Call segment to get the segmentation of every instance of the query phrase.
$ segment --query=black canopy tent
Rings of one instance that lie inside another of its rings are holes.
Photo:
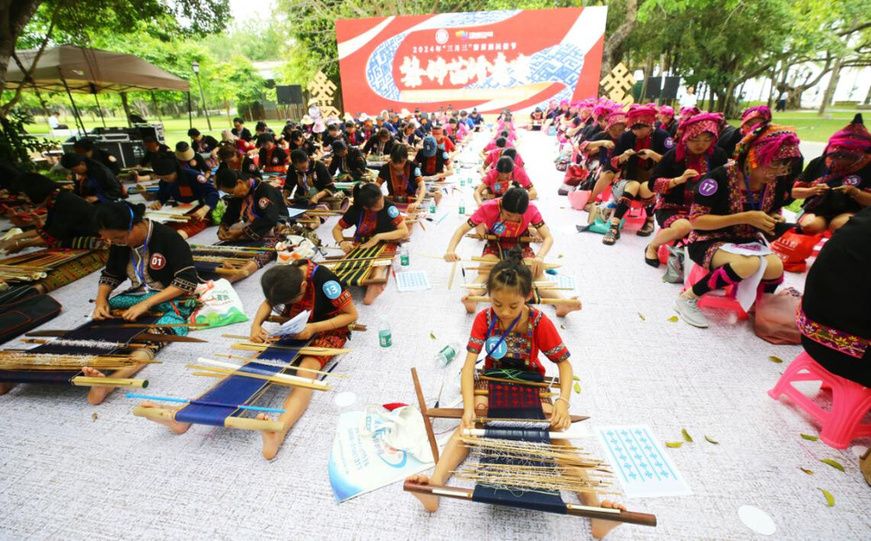
[[[27,76],[38,53],[37,49],[15,51],[24,71],[13,58],[9,63],[5,85],[5,89],[14,89],[22,83],[37,91],[66,92],[71,102],[78,129],[84,133],[85,129],[73,97],[73,92],[93,94],[102,118],[97,93],[106,91],[121,93],[126,105],[126,93],[133,91],[171,90],[187,93],[189,117],[191,121],[191,104],[189,83],[135,56],[70,45],[64,45],[45,50],[31,73]]]

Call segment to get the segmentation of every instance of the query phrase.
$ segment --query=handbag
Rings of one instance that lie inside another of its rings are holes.
[[[770,343],[780,345],[801,343],[801,335],[795,320],[796,311],[801,301],[801,294],[793,288],[788,288],[773,295],[768,295],[757,301],[754,323],[754,329],[757,336]]]
[[[39,294],[35,287],[29,287],[18,299],[8,303],[0,305],[0,345],[57,317],[62,309],[62,305],[49,295]]]
[[[803,272],[807,269],[806,260],[812,255],[814,246],[820,241],[823,235],[805,235],[797,233],[794,231],[788,231],[770,245],[775,254],[782,260],[785,270],[791,272]]]

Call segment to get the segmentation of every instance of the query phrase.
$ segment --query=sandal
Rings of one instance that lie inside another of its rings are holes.
[[[603,244],[611,246],[615,244],[620,237],[620,233],[618,227],[612,225],[608,232],[605,235],[602,240]]]
[[[649,219],[645,221],[645,222],[642,228],[635,233],[639,236],[644,237],[650,236],[653,233],[655,228],[653,219]]]
[[[660,261],[658,256],[654,258],[650,258],[647,256],[647,252],[651,245],[648,245],[645,249],[644,256],[644,260],[646,264],[657,269],[660,265]]]

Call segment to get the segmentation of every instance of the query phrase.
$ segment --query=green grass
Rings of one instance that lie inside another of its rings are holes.
[[[831,118],[820,118],[815,111],[788,111],[780,113],[773,113],[773,122],[795,128],[799,137],[802,141],[820,142],[825,143],[834,133],[847,125],[855,117],[855,112],[841,111],[827,113],[826,116]],[[730,119],[730,123],[736,125],[740,124],[740,119]]]
[[[186,134],[189,127],[189,121],[187,116],[180,118],[172,118],[164,117],[163,122],[166,134],[167,144],[171,146],[180,141],[190,141]],[[193,116],[193,126],[205,134],[211,135],[220,141],[221,130],[233,128],[232,117],[220,116],[210,116],[213,130],[208,130],[206,119]],[[48,136],[49,128],[47,122],[39,122],[25,126],[28,133],[40,136]],[[125,120],[121,118],[110,118],[106,117],[106,126],[113,127],[123,127],[127,125]],[[84,124],[88,130],[104,125],[99,119],[95,120],[86,117]],[[269,126],[278,133],[283,126],[283,121],[277,120],[271,120]],[[60,119],[72,128],[74,122],[72,117]],[[255,122],[246,122],[246,126],[253,134]],[[157,118],[149,118],[150,121],[158,122]]]

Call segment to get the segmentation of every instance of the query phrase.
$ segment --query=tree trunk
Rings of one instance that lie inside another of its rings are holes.
[[[772,66],[770,76],[770,83],[769,96],[767,102],[768,107],[773,110],[774,106],[774,101],[775,93],[777,88],[777,84],[776,65]]]
[[[648,85],[648,79],[651,77],[653,69],[653,56],[649,54],[644,64],[643,73],[643,78],[640,96],[640,101],[644,102],[647,91]]]
[[[131,112],[129,106],[127,92],[121,92],[120,94],[122,105],[127,121],[128,126],[131,126]]]
[[[29,21],[34,15],[43,0],[0,0],[0,88],[4,87],[9,64],[18,39]],[[6,107],[0,110],[0,116],[5,117],[8,111]]]
[[[866,95],[866,97],[864,101],[864,105],[871,105],[871,86],[869,86],[869,89]]]
[[[818,112],[818,116],[824,116],[827,107],[831,104],[840,79],[841,64],[843,59],[840,54],[835,60],[832,70],[832,74],[829,83],[825,92]]]
[[[606,37],[604,45],[602,65],[600,75],[603,78],[608,75],[611,71],[622,59],[623,46],[637,25],[637,16],[638,0],[628,0],[626,4],[626,12],[624,21],[610,36]]]

